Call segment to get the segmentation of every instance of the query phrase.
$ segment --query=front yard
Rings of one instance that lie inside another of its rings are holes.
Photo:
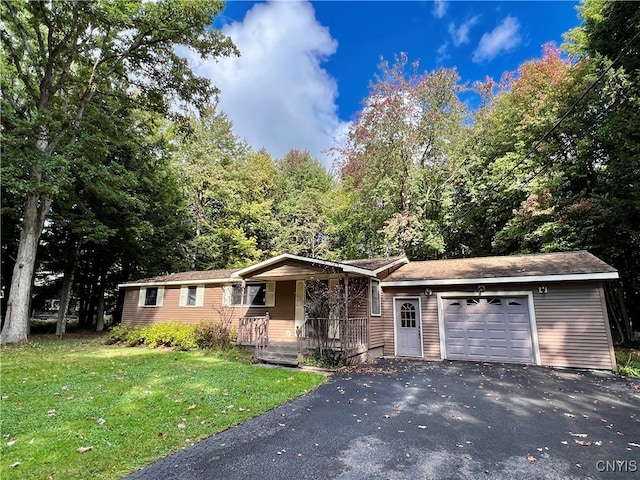
[[[26,345],[5,347],[1,349],[0,412],[1,416],[0,479],[60,479],[89,478],[116,479],[160,458],[275,407],[314,388],[323,382],[324,377],[316,374],[275,368],[262,368],[248,364],[244,356],[237,353],[221,355],[199,351],[187,352],[106,346],[98,339],[33,339]]]

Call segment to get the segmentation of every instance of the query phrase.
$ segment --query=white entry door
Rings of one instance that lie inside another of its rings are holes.
[[[418,357],[422,356],[421,339],[421,326],[420,305],[418,299],[395,299],[396,352],[397,356],[413,356]]]

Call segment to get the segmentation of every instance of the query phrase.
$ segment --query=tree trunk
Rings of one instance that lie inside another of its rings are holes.
[[[101,275],[100,279],[100,283],[97,289],[97,302],[96,325],[96,331],[101,333],[104,329],[104,310],[105,302],[104,295],[105,291],[104,280],[105,282],[104,275]]]
[[[76,266],[76,249],[75,249],[71,256],[70,261],[65,270],[63,283],[60,296],[60,307],[58,312],[58,316],[56,328],[56,335],[61,336],[66,333],[67,315]]]
[[[32,193],[28,196],[25,206],[19,245],[14,268],[7,307],[6,319],[0,337],[0,344],[14,343],[26,341],[29,330],[31,293],[32,289],[32,279],[34,274],[37,249],[43,228],[46,214],[51,206],[52,199],[43,194]]]

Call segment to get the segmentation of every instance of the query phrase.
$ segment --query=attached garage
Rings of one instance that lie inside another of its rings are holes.
[[[528,305],[528,297],[522,296],[501,297],[497,296],[485,297],[467,296],[465,297],[441,297],[442,324],[441,333],[443,340],[445,358],[457,360],[488,361],[526,363],[536,363],[535,329]]]
[[[382,280],[382,310],[387,332],[384,354],[438,359],[516,363],[616,370],[615,358],[604,294],[604,282],[619,278],[616,270],[587,251],[557,253],[412,262],[402,266]],[[420,310],[417,315],[415,336],[421,343],[420,348],[408,348],[406,321],[395,304],[406,298],[414,299]]]

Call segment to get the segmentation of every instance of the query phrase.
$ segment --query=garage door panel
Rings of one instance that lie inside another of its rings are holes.
[[[485,338],[485,329],[471,328],[467,330],[467,338],[472,339],[477,339],[484,340]]]
[[[488,330],[488,334],[487,336],[489,341],[500,340],[507,340],[508,335],[507,334],[506,330],[500,330],[490,329]]]
[[[447,358],[454,359],[527,363],[534,363],[531,329],[528,308],[528,303],[525,298],[483,297],[484,298],[444,299],[445,346]]]

